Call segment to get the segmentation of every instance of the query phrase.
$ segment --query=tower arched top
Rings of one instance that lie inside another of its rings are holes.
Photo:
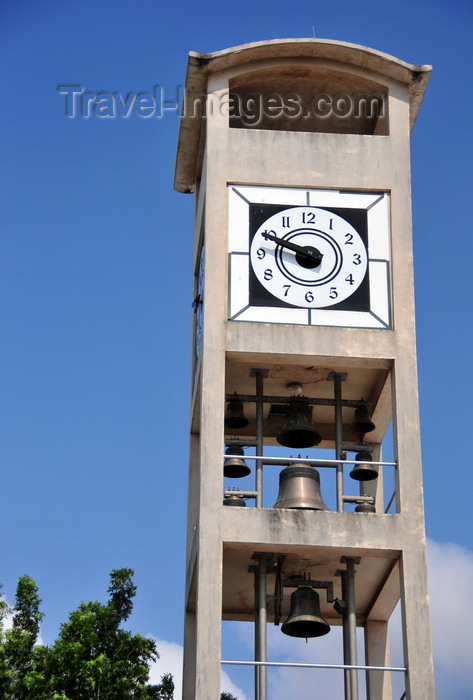
[[[365,69],[410,85],[416,85],[424,91],[432,69],[430,65],[416,65],[407,63],[390,55],[365,46],[340,41],[324,39],[300,38],[296,39],[279,39],[249,43],[207,54],[195,52],[189,52],[187,81],[197,80],[196,87],[205,88],[208,74],[231,68],[241,68],[243,73],[248,63],[274,59],[284,59],[288,60],[305,59],[309,62],[314,59],[322,59]]]
[[[317,85],[317,79],[330,74],[335,77],[334,88],[337,84],[337,76],[351,76],[353,89],[375,89],[396,81],[406,87],[409,103],[409,125],[412,130],[432,71],[431,65],[416,65],[407,63],[388,54],[361,45],[326,39],[300,38],[296,39],[278,39],[245,44],[211,53],[189,52],[185,90],[188,105],[192,103],[193,96],[200,98],[209,94],[209,82],[215,74],[228,73],[231,81],[230,89],[247,85],[268,86],[269,90],[274,89],[275,81],[281,78],[283,84],[292,84],[294,89],[308,90],[310,84]],[[193,189],[191,182],[195,174],[195,163],[201,137],[202,113],[193,110],[189,119],[184,110],[181,120],[177,158],[175,186],[179,191],[189,191]]]

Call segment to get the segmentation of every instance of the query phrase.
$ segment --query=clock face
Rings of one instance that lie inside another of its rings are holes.
[[[367,251],[364,241],[356,229],[345,219],[331,211],[320,208],[304,206],[285,209],[270,216],[255,232],[250,246],[250,262],[252,270],[260,285],[271,295],[285,304],[300,308],[316,309],[330,307],[350,299],[363,282],[367,271]],[[252,296],[257,296],[257,292],[253,292]]]
[[[229,236],[230,290],[229,316],[231,320],[381,328],[390,328],[388,197],[387,193],[359,193],[329,190],[308,190],[234,185],[229,188]]]

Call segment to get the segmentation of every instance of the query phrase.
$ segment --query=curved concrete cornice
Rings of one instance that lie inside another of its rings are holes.
[[[329,61],[340,67],[352,67],[369,72],[371,77],[383,83],[383,77],[400,82],[408,87],[410,112],[410,129],[414,125],[432,70],[431,65],[416,65],[407,63],[385,53],[363,46],[340,41],[321,39],[299,38],[301,39],[281,39],[249,43],[209,54],[189,52],[186,80],[186,94],[206,95],[209,76],[217,72],[240,67],[243,74],[246,66],[272,60],[285,61],[307,61],[308,67],[315,60]],[[201,130],[201,117],[181,120],[175,179],[175,189],[185,192],[191,191],[194,185],[193,180]]]

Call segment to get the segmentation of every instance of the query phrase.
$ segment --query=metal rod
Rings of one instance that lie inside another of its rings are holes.
[[[316,466],[330,468],[335,468],[339,465],[363,463],[359,460],[339,459],[302,458],[284,457],[266,457],[262,455],[245,455],[245,459],[259,461],[263,461],[265,465],[276,465],[292,463],[296,463],[315,464]],[[388,462],[374,461],[369,464],[384,466],[398,467],[396,462]],[[223,455],[224,459],[228,459],[228,455],[224,453]]]
[[[350,685],[350,671],[349,666],[350,660],[349,649],[348,632],[347,615],[345,610],[342,618],[343,640],[343,656],[344,664],[347,666],[344,671],[344,694],[345,700],[350,700],[351,696]],[[347,597],[346,571],[342,570],[338,572],[341,578],[341,587],[343,600],[346,601]]]
[[[327,581],[313,580],[309,578],[295,578],[293,579],[282,579],[281,582],[282,587],[297,588],[300,586],[306,586],[326,591],[326,598],[328,603],[334,602],[333,589],[333,581]]]
[[[363,504],[361,503],[375,504],[375,496],[369,496],[361,495],[357,496],[343,495],[343,501],[346,503],[352,503]]]
[[[245,491],[237,489],[228,489],[230,490],[225,490],[224,495],[225,499],[233,495],[237,495],[242,498],[255,498],[256,500],[258,493],[255,491]]]
[[[343,466],[340,461],[342,458],[342,417],[341,394],[341,377],[339,374],[333,373],[334,388],[335,410],[335,450],[337,463],[336,482],[337,512],[343,512]]]
[[[366,451],[372,454],[373,450],[373,445],[368,443],[361,443],[357,444],[347,443],[342,443],[342,448],[344,452],[353,452]]]
[[[251,373],[255,376],[257,400],[256,411],[256,451],[258,456],[263,456],[263,387],[264,377],[267,373],[267,370],[257,369],[253,369]],[[257,493],[256,504],[256,508],[262,508],[263,502],[263,465],[261,461],[257,461],[255,480],[255,485]]]
[[[344,560],[346,564],[347,604],[347,619],[349,650],[349,665],[357,666],[356,626],[355,588],[355,558],[351,557],[345,557]],[[350,682],[351,700],[358,700],[358,676],[356,668],[352,668],[349,672],[350,674]]]
[[[254,655],[255,659],[254,670],[254,677],[255,699],[257,700],[259,695],[259,680],[261,668],[259,662],[261,661],[260,656],[260,646],[259,623],[259,575],[258,568],[255,566],[254,577],[254,604],[255,610],[254,633]]]
[[[292,667],[340,670],[348,669],[390,672],[407,672],[407,667],[393,667],[375,666],[361,665],[339,664],[306,663],[294,662],[271,662],[267,661],[263,662],[232,660],[221,660],[221,664],[232,665],[241,665],[285,667]]]
[[[265,662],[267,659],[267,597],[266,584],[267,562],[264,555],[259,558],[258,577],[258,625],[259,647],[259,661]],[[267,669],[264,665],[260,667],[259,682],[259,691],[257,696],[257,700],[266,700],[267,694]]]
[[[343,495],[342,498],[345,503],[355,503],[359,504],[364,503],[374,504],[376,499],[372,496],[357,496]],[[237,489],[228,489],[224,491],[224,497],[226,498],[232,495],[237,495],[243,498],[254,498],[256,499],[258,495],[258,491],[249,491]]]
[[[284,404],[288,404],[291,402],[297,402],[312,405],[331,406],[335,406],[336,402],[334,399],[330,399],[293,396],[267,396],[263,395],[262,399],[264,403]],[[245,403],[254,403],[258,401],[258,395],[246,395],[233,393],[226,396],[226,401],[236,400]],[[341,405],[347,407],[352,407],[356,408],[361,407],[369,407],[371,406],[370,402],[363,400],[354,400],[348,399],[341,401]]]
[[[389,509],[390,509],[393,502],[396,496],[396,491],[394,491],[386,507],[385,512],[386,513],[388,513]]]
[[[258,442],[254,439],[249,439],[237,438],[233,437],[231,438],[225,438],[225,445],[228,446],[256,447]]]

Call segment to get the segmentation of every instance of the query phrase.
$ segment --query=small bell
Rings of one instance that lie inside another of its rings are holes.
[[[370,432],[374,430],[376,426],[371,420],[366,406],[361,406],[355,409],[354,419],[351,425],[352,431],[364,434]]]
[[[246,507],[246,503],[241,495],[237,492],[231,492],[223,501],[223,506],[227,506]]]
[[[281,445],[292,448],[304,448],[311,447],[320,443],[322,437],[315,427],[312,422],[312,407],[305,403],[294,402],[290,404],[287,419],[283,428],[276,438]]]
[[[375,513],[376,509],[374,504],[364,502],[356,506],[355,511],[355,512],[360,513]]]
[[[355,455],[356,461],[361,463],[356,463],[350,473],[350,477],[358,481],[370,481],[378,478],[378,467],[371,464],[372,460],[372,456],[367,450],[362,450]]]
[[[249,423],[249,420],[245,417],[243,409],[243,404],[239,401],[235,399],[231,399],[227,404],[224,422],[225,427],[232,429],[237,429],[246,427]]]
[[[244,452],[242,448],[237,446],[229,446],[224,453],[231,457],[224,460],[224,476],[231,478],[241,478],[247,476],[252,472],[242,457],[244,456]]]
[[[295,637],[306,638],[310,638],[322,636],[326,634],[330,631],[330,627],[326,621],[321,617],[319,595],[309,586],[300,585],[291,595],[291,600],[289,616],[282,625],[281,630],[284,634]]]

